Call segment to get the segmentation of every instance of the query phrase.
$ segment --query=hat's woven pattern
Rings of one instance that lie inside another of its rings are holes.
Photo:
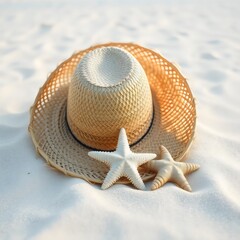
[[[127,132],[129,144],[137,142],[147,131],[151,123],[152,117],[152,101],[151,92],[146,74],[136,59],[129,53],[121,49],[112,47],[110,48],[99,48],[91,52],[84,57],[76,69],[70,84],[68,96],[68,123],[75,137],[82,143],[95,149],[104,150],[114,150],[117,144],[119,129],[124,128]],[[104,78],[107,73],[107,79],[112,79],[111,85],[107,84],[108,88],[103,86]],[[120,80],[116,81],[116,77]],[[115,79],[115,84],[112,83]]]
[[[116,43],[110,43],[108,44],[98,45],[77,53],[58,66],[56,70],[51,74],[46,82],[37,95],[35,102],[31,110],[31,119],[29,129],[35,146],[37,150],[47,161],[51,165],[68,175],[84,178],[86,180],[101,183],[108,171],[108,167],[101,163],[90,158],[87,154],[89,150],[77,142],[70,133],[66,123],[66,108],[69,83],[78,63],[85,54],[94,49],[105,46],[114,46],[122,48],[128,51],[137,59],[144,69],[150,84],[151,89],[154,102],[154,109],[155,113],[153,123],[151,128],[147,135],[137,144],[132,147],[132,150],[136,152],[147,152],[158,153],[160,144],[165,146],[170,152],[175,160],[180,160],[188,149],[194,134],[196,119],[195,103],[191,92],[185,79],[176,68],[176,67],[158,54],[150,50],[134,44]],[[143,179],[146,180],[154,176],[143,167],[140,171]]]

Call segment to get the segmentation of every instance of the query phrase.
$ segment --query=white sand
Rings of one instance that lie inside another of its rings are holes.
[[[58,1],[2,0],[0,4],[0,239],[115,239],[238,239],[240,234],[240,68],[240,4],[238,0],[179,1],[167,0],[156,3],[152,1],[127,1]],[[63,60],[67,58],[74,52],[94,44],[115,41],[135,42],[158,51],[170,60],[178,64],[187,78],[197,100],[198,120],[196,138],[186,161],[201,164],[200,170],[187,177],[194,193],[185,192],[171,183],[156,191],[140,191],[128,186],[116,185],[105,191],[80,179],[67,177],[47,166],[44,160],[35,154],[32,143],[27,131],[29,116],[28,110],[48,74]]]

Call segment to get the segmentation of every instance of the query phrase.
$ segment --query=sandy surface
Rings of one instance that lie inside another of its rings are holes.
[[[239,1],[186,1],[136,1],[39,1],[24,0],[20,1],[0,1],[0,239],[169,239],[237,239],[240,234],[240,186],[240,76],[240,5]],[[177,64],[187,78],[197,102],[198,115],[196,138],[186,161],[201,164],[200,170],[187,177],[194,192],[189,193],[169,183],[157,191],[140,191],[128,186],[116,185],[105,191],[80,179],[67,177],[48,167],[42,159],[36,155],[27,130],[29,119],[29,110],[39,89],[45,81],[48,74],[63,60],[67,58],[74,52],[94,44],[110,41],[134,42],[158,51],[171,61]]]

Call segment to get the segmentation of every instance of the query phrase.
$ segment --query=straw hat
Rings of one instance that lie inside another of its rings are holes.
[[[82,178],[91,182],[102,183],[109,168],[104,164],[89,157],[88,152],[94,149],[107,151],[115,149],[120,129],[125,127],[132,152],[141,152],[158,153],[160,145],[164,145],[169,151],[175,160],[180,161],[189,148],[193,138],[196,120],[195,102],[186,80],[179,72],[176,67],[156,52],[132,43],[109,43],[94,46],[76,53],[57,67],[51,74],[39,92],[31,109],[31,118],[29,126],[29,131],[36,149],[49,164],[68,175]],[[156,176],[143,166],[139,169],[142,179],[147,180]],[[128,179],[120,179],[127,183]]]

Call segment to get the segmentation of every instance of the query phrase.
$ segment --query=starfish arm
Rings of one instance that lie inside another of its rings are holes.
[[[172,181],[178,185],[178,186],[187,191],[191,192],[192,190],[186,178],[183,173],[180,169],[175,169],[175,170],[171,178],[171,182]]]
[[[159,188],[165,184],[167,182],[168,182],[171,176],[172,172],[172,166],[168,165],[170,166],[162,167],[164,168],[159,168],[158,172],[152,184],[151,189],[151,190],[155,190]]]
[[[135,160],[137,165],[138,166],[139,166],[155,158],[156,158],[156,154],[150,153],[133,153],[132,155],[132,159],[137,159]]]
[[[144,190],[145,188],[145,186],[141,177],[137,169],[137,165],[136,167],[134,164],[131,164],[127,165],[125,169],[124,176],[128,178],[132,183],[135,187],[141,190]]]
[[[162,145],[160,146],[161,158],[166,160],[172,162],[174,161],[170,153],[167,149],[168,148],[166,148]]]
[[[92,151],[88,152],[88,155],[93,158],[108,165],[109,167],[111,163],[115,161],[116,157],[115,158],[115,154],[114,152],[110,152],[96,151]]]
[[[201,165],[192,163],[179,162],[175,162],[175,165],[182,170],[182,171],[184,175],[187,174],[188,174],[197,170],[201,167],[199,166]]]
[[[147,163],[147,168],[148,166],[149,170],[156,172],[157,172],[161,169],[166,167],[170,165],[169,162],[163,159],[159,159],[161,160],[152,160]]]
[[[110,169],[105,178],[101,187],[104,190],[108,188],[114,184],[122,175],[123,177],[123,168],[122,164],[113,164]]]
[[[118,143],[117,145],[116,152],[117,152],[121,155],[125,155],[130,152],[131,152],[128,141],[125,129],[121,127],[118,139]]]

